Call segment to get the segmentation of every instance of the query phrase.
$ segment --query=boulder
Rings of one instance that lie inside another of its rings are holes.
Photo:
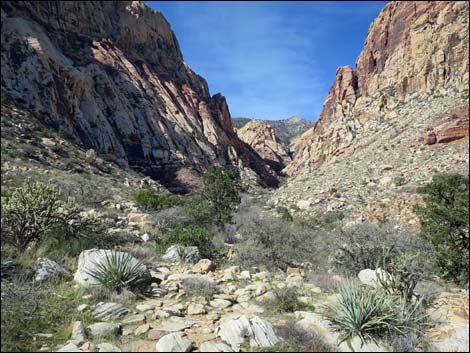
[[[156,352],[189,352],[192,348],[192,344],[190,340],[184,337],[182,333],[171,333],[160,338],[156,345]]]
[[[56,352],[82,352],[82,351],[76,344],[72,343],[68,343],[68,344],[57,350]]]
[[[221,309],[226,308],[232,305],[232,302],[228,300],[222,299],[215,299],[211,301],[210,300],[210,305],[213,307]]]
[[[469,124],[468,119],[458,119],[445,124],[440,127],[436,134],[436,143],[448,143],[465,137],[469,135]]]
[[[35,263],[35,269],[36,273],[35,280],[39,282],[46,281],[54,277],[65,277],[69,275],[68,271],[63,267],[56,263],[56,262],[46,258],[38,258]]]
[[[92,313],[95,319],[106,320],[118,318],[128,314],[129,310],[121,304],[109,302],[110,303],[99,302],[95,307],[94,311]]]
[[[200,349],[201,352],[234,352],[234,350],[229,346],[223,343],[213,342],[205,342],[201,344]]]
[[[301,200],[297,202],[296,206],[301,210],[308,210],[312,205],[313,201],[311,200]]]
[[[215,271],[216,267],[215,263],[208,259],[202,259],[194,265],[192,269],[192,272],[195,273],[206,273]]]
[[[129,223],[132,223],[136,225],[142,231],[152,227],[153,223],[151,219],[149,214],[145,213],[132,212],[128,214],[127,218]]]
[[[179,263],[196,264],[201,258],[198,247],[185,247],[185,248],[174,245],[169,247],[165,253],[162,258],[164,261],[172,263]]]
[[[97,344],[98,350],[98,352],[122,352],[122,350],[116,346],[110,343],[99,343],[101,344]]]
[[[191,304],[188,306],[187,313],[189,315],[201,315],[207,313],[203,304]]]
[[[386,280],[390,275],[385,271],[380,268],[376,269],[378,270],[365,269],[359,272],[358,277],[362,284],[380,288],[382,286],[381,285],[378,279],[379,275],[382,280]]]
[[[113,250],[92,249],[86,250],[81,253],[78,260],[78,267],[73,279],[81,286],[86,287],[98,286],[101,284],[89,273],[92,271],[100,264],[106,264],[107,257],[114,256],[122,257],[129,256],[128,253]],[[136,259],[133,256],[130,261],[130,266],[139,266],[143,272],[146,280],[150,280],[150,274],[147,268]]]
[[[428,132],[424,138],[424,144],[427,145],[432,145],[436,143],[437,142],[437,138],[435,132]]]
[[[98,336],[117,335],[122,327],[118,324],[105,322],[99,322],[91,325],[87,327],[88,330],[91,335],[95,337]]]
[[[216,332],[219,337],[226,342],[231,345],[233,349],[238,351],[240,347],[244,342],[246,337],[250,339],[250,346],[255,347],[270,347],[276,344],[280,341],[273,331],[272,327],[268,322],[263,320],[256,316],[250,320],[245,316],[242,316],[236,319],[229,320],[223,323],[217,328]]]
[[[253,333],[253,339],[250,343],[251,346],[260,347],[272,347],[280,341],[274,332],[272,327],[269,322],[263,320],[256,316],[250,320],[251,325]]]
[[[72,326],[72,336],[71,334],[72,342],[78,345],[84,343],[86,340],[86,336],[84,327],[82,321],[75,321]]]

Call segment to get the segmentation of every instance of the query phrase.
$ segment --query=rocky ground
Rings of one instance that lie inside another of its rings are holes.
[[[360,132],[362,136],[360,140],[355,140],[354,145],[345,152],[316,168],[309,169],[308,172],[296,174],[289,182],[273,192],[268,203],[271,207],[281,205],[289,208],[294,213],[310,216],[327,211],[339,211],[344,213],[350,221],[365,220],[376,222],[386,219],[397,222],[416,231],[417,221],[412,211],[412,206],[421,201],[416,188],[430,181],[434,175],[441,173],[458,172],[467,173],[469,168],[469,143],[468,136],[446,143],[427,144],[427,136],[433,131],[440,131],[460,118],[447,113],[458,103],[448,97],[436,97],[431,101],[417,98],[402,105],[386,120],[370,119]],[[429,112],[431,107],[431,113],[421,114],[422,110]]]
[[[283,339],[277,335],[277,328],[290,322],[314,332],[336,351],[351,351],[351,347],[344,343],[337,346],[338,336],[332,329],[324,314],[326,305],[335,301],[335,294],[326,292],[308,281],[300,269],[290,268],[287,273],[247,270],[234,265],[220,270],[209,260],[201,260],[194,265],[156,261],[147,265],[153,282],[146,297],[135,298],[124,305],[118,302],[93,302],[93,291],[91,282],[85,285],[87,275],[85,268],[98,259],[102,251],[90,250],[81,254],[74,282],[70,282],[69,286],[86,286],[88,290],[75,310],[89,313],[95,322],[86,326],[80,321],[73,322],[70,340],[60,347],[53,347],[45,341],[40,351],[129,351],[133,352],[154,351],[160,352],[177,351],[203,351],[208,352],[257,351],[281,344]],[[463,351],[468,345],[468,291],[455,290],[451,292],[443,292],[428,311],[434,321],[433,326],[426,334],[432,347],[441,351]],[[262,304],[274,298],[274,288],[298,288],[299,300],[309,304],[312,309],[277,315]],[[380,343],[361,346],[359,341],[352,340],[353,351],[389,351],[390,347]],[[41,266],[37,272],[43,275],[43,280],[62,273],[59,265],[51,261],[47,267]],[[214,289],[214,293],[209,295],[195,295],[190,283],[197,283]],[[48,333],[32,333],[35,340],[48,338]],[[2,286],[9,285],[2,281]]]

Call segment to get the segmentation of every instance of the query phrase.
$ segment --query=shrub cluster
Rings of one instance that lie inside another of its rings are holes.
[[[213,258],[215,251],[213,243],[213,234],[211,233],[205,228],[190,225],[186,226],[178,225],[161,238],[157,240],[157,249],[162,252],[166,251],[170,246],[175,245],[184,246],[182,247],[194,246],[198,247],[201,256],[207,258]]]
[[[292,313],[296,311],[309,310],[314,310],[313,306],[301,302],[298,298],[300,294],[296,288],[277,288],[273,290],[274,298],[271,300],[264,301],[263,304],[269,312],[286,313]]]
[[[143,189],[145,190],[140,190],[134,193],[133,197],[136,202],[142,207],[147,210],[153,210],[158,211],[164,209],[170,208],[182,204],[183,202],[181,197],[177,195],[169,194],[159,194],[150,189]]]
[[[2,242],[13,246],[18,252],[22,252],[27,249],[29,245],[33,244],[38,245],[46,240],[48,236],[60,229],[60,234],[68,239],[81,237],[85,237],[96,230],[97,222],[83,217],[80,215],[81,210],[74,206],[74,200],[70,198],[65,201],[61,200],[61,194],[60,190],[57,186],[40,182],[35,182],[27,181],[23,186],[16,189],[9,195],[2,198],[2,212],[1,216],[2,226]]]
[[[451,174],[447,175],[438,175],[433,178],[432,182],[418,189],[418,192],[422,194],[426,205],[414,207],[420,220],[421,226],[420,237],[431,244],[435,251],[435,263],[442,276],[464,284],[468,283],[469,271],[469,248],[470,244],[469,231],[469,177],[461,174]]]

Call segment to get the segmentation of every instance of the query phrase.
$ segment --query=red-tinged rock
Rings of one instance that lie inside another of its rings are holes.
[[[438,131],[436,135],[437,143],[448,143],[465,137],[469,135],[469,127],[468,120],[460,119],[445,125],[440,131]]]
[[[437,138],[435,133],[433,132],[431,132],[427,134],[424,139],[424,144],[427,145],[432,145],[436,143],[437,142]]]

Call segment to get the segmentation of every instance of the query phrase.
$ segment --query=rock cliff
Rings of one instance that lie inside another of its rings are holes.
[[[239,129],[236,130],[239,137],[250,146],[265,160],[267,164],[271,166],[273,170],[280,172],[291,160],[287,149],[279,142],[275,131],[267,122],[259,120],[251,120],[251,121]]]
[[[240,141],[234,131],[225,98],[219,94],[211,96],[206,81],[192,71],[183,59],[177,40],[168,23],[160,12],[151,9],[140,1],[88,1],[84,2],[48,1],[3,1],[1,11],[2,29],[1,53],[2,87],[14,101],[36,114],[42,121],[62,132],[75,143],[103,154],[114,155],[120,165],[129,166],[174,187],[180,187],[185,190],[197,187],[199,174],[210,164],[215,163],[235,167],[243,177],[270,185],[276,184],[273,173],[260,157],[247,145]]]
[[[298,116],[293,116],[287,119],[273,120],[265,120],[245,118],[232,118],[233,126],[238,129],[241,128],[250,122],[254,120],[259,121],[263,121],[267,123],[274,129],[276,136],[280,143],[289,149],[294,145],[298,137],[308,130],[313,127],[314,124],[310,120],[304,119]]]
[[[324,103],[324,107],[315,126],[301,137],[295,159],[286,169],[287,173],[293,176],[314,170],[324,163],[346,152],[350,153],[363,148],[365,143],[373,137],[380,140],[385,129],[395,122],[405,128],[405,122],[410,122],[408,129],[412,128],[411,114],[403,116],[396,113],[406,107],[410,110],[415,109],[421,101],[427,103],[420,112],[423,116],[440,118],[455,109],[461,108],[458,123],[452,131],[447,130],[453,137],[440,139],[441,142],[451,141],[457,136],[463,137],[468,134],[468,107],[468,93],[469,75],[468,38],[469,2],[428,1],[430,2],[392,2],[386,5],[371,25],[362,51],[357,60],[355,70],[347,66],[337,69],[336,78]],[[428,141],[433,141],[432,134]]]

